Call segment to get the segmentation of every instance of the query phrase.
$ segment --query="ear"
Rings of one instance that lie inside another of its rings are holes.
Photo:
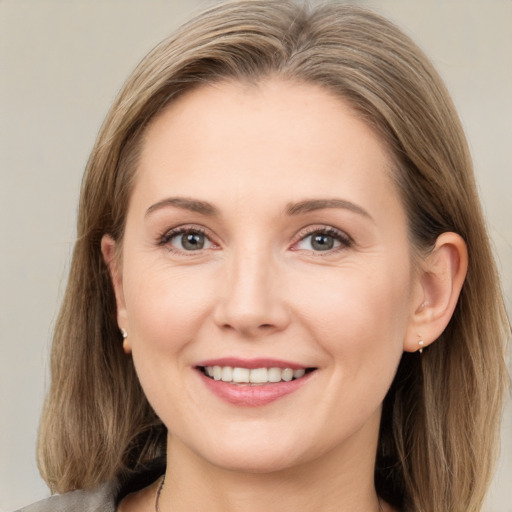
[[[116,299],[117,320],[120,330],[123,334],[123,348],[126,353],[131,353],[131,348],[128,336],[129,329],[126,306],[124,298],[122,276],[119,258],[117,252],[117,245],[115,240],[109,235],[103,235],[101,242],[101,249],[104,260],[109,270],[110,275]]]
[[[404,351],[413,352],[432,343],[443,333],[453,314],[462,288],[467,271],[468,263],[467,247],[461,236],[455,233],[447,232],[439,236],[433,249],[420,263],[414,296],[412,317],[404,344]]]

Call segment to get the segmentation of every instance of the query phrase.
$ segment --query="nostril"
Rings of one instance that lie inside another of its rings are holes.
[[[258,325],[256,323],[255,327],[243,325],[236,325],[228,323],[225,323],[220,327],[224,330],[229,330],[253,332],[255,335],[259,331],[271,331],[277,327],[271,323],[267,323]]]

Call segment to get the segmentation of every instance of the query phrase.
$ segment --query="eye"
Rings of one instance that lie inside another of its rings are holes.
[[[202,230],[195,228],[185,228],[176,228],[166,233],[161,240],[161,245],[167,245],[172,250],[180,252],[187,252],[198,251],[214,247],[214,244]]]
[[[303,236],[294,247],[295,250],[302,250],[318,252],[322,252],[335,251],[339,249],[345,248],[350,246],[352,242],[349,236],[333,228],[324,228],[322,229],[316,229]]]

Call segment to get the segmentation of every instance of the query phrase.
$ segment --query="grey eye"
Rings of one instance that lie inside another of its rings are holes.
[[[311,236],[311,246],[314,250],[321,251],[329,250],[333,248],[335,244],[335,240],[332,236],[324,234],[315,234]]]
[[[180,250],[187,251],[194,251],[203,249],[209,246],[210,243],[207,237],[202,233],[194,231],[188,231],[186,232],[177,234],[173,236],[170,240],[170,244],[174,247]]]
[[[340,246],[342,243],[339,238],[339,235],[333,235],[326,233],[320,232],[316,232],[306,236],[301,240],[297,246],[298,249],[318,252],[327,251],[334,249]]]

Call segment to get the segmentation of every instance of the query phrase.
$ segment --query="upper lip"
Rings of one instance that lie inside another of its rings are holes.
[[[218,366],[227,367],[225,366],[233,367],[237,367],[250,369],[265,368],[280,368],[282,369],[289,368],[294,370],[305,369],[311,366],[309,366],[294,362],[269,358],[251,358],[249,359],[233,357],[222,357],[224,358],[210,359],[202,361],[196,364],[196,367]]]

